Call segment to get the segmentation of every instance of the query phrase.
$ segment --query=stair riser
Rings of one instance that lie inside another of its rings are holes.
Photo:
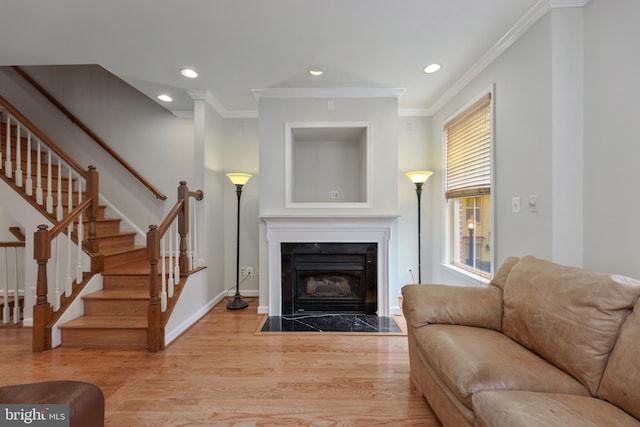
[[[150,286],[150,280],[149,275],[105,275],[103,278],[103,290],[115,290],[138,289],[143,289],[148,290]]]
[[[106,255],[104,258],[104,267],[109,268],[129,262],[135,259],[142,259],[146,258],[146,248],[142,248],[132,251],[111,255]]]
[[[108,251],[112,252],[116,250],[123,250],[133,248],[135,243],[135,235],[130,235],[124,234],[122,235],[117,235],[112,237],[100,238],[98,241],[98,245],[99,251]]]
[[[146,329],[130,329],[116,328],[94,329],[70,329],[62,329],[62,342],[64,347],[94,347],[113,348],[117,347],[138,348],[144,349],[147,345],[147,333]]]
[[[148,311],[149,304],[149,300],[99,300],[85,299],[84,302],[85,316],[146,316]]]
[[[119,232],[120,220],[110,219],[100,221],[96,221],[96,232],[97,236],[115,234]],[[86,216],[83,219],[83,235],[85,242],[88,237],[89,229],[89,225],[86,221]],[[76,236],[77,224],[75,222],[73,235]]]

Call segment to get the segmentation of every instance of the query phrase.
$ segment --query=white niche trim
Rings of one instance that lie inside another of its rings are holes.
[[[285,208],[372,208],[372,123],[367,121],[340,121],[336,122],[285,122]]]

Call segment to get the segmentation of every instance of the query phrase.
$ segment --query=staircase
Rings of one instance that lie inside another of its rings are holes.
[[[101,291],[83,296],[85,311],[84,316],[61,325],[63,346],[119,347],[134,348],[146,348],[148,319],[150,270],[146,246],[135,246],[135,233],[121,230],[121,218],[105,218],[105,206],[100,206],[96,223],[97,252],[104,256],[103,287]],[[11,151],[14,164],[11,178],[5,175],[7,129],[6,114],[0,114],[0,143],[3,153],[0,174],[2,178],[55,224],[57,218],[36,202],[36,185],[37,153],[33,146],[31,152],[32,190],[29,196],[26,191],[27,151],[27,136],[21,136],[20,159],[20,169],[15,161],[17,157],[16,126],[11,126]],[[68,177],[62,175],[61,196],[65,216],[67,214],[68,188]],[[40,169],[44,180],[48,175],[47,159],[41,154]],[[52,181],[57,183],[59,171],[55,163],[51,168]],[[89,235],[88,224],[84,222],[83,242],[86,250],[87,239]],[[16,172],[19,168],[24,175],[21,186],[16,185]],[[53,195],[54,203],[58,204],[58,194],[54,184]],[[73,231],[72,236],[77,242],[77,231]],[[43,191],[45,199],[49,195],[45,187]],[[63,295],[61,307],[65,305],[65,299]],[[77,198],[77,193],[70,197]],[[77,230],[76,222],[73,230]],[[74,282],[74,287],[80,286]]]

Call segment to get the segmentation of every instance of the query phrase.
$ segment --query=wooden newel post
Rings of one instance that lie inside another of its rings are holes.
[[[158,261],[160,257],[160,238],[157,225],[151,225],[147,234],[147,253],[150,264],[150,299],[148,311],[148,324],[147,343],[149,352],[158,352],[163,345],[161,334],[161,307],[159,295]]]
[[[50,331],[47,331],[47,327],[51,318],[51,306],[47,300],[48,287],[47,278],[47,263],[51,256],[51,234],[46,225],[39,225],[37,230],[34,234],[34,257],[38,265],[37,270],[36,303],[33,308],[33,352],[41,352],[51,348],[51,338]]]
[[[187,235],[189,228],[189,191],[185,181],[181,181],[178,190],[178,201],[182,201],[182,207],[178,215],[178,232],[180,236],[179,249],[179,264],[181,275],[189,271],[189,265],[187,251]]]
[[[86,213],[88,220],[88,238],[86,244],[86,249],[92,253],[99,252],[96,237],[96,220],[98,215],[99,201],[99,176],[95,166],[91,165],[85,173],[87,197],[91,200],[91,204],[87,209]]]

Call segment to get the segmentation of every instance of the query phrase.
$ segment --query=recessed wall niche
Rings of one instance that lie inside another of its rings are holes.
[[[303,123],[287,123],[285,131],[285,177],[286,207],[291,208],[319,207],[332,208],[370,207],[371,197],[371,124],[367,122],[307,122]]]

